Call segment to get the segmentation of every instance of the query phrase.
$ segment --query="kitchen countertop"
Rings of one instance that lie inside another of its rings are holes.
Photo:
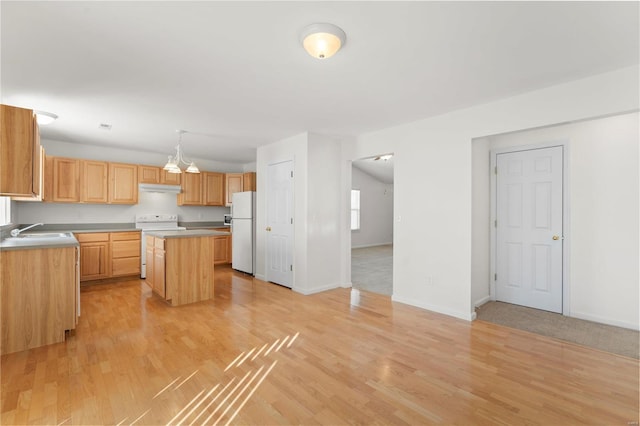
[[[206,230],[207,229],[195,229],[193,230],[165,230],[145,231],[145,235],[153,236],[159,238],[180,238],[201,237],[205,237],[216,236],[220,235],[225,236],[229,235],[231,233],[226,232]]]
[[[224,225],[224,222],[179,222],[178,225],[182,227],[186,227],[188,229],[198,229],[217,228],[221,228],[230,227]]]
[[[49,232],[53,231],[64,232],[82,233],[99,232],[113,232],[136,231],[140,229],[136,229],[134,223],[85,223],[83,224],[46,224],[37,228],[37,232]]]

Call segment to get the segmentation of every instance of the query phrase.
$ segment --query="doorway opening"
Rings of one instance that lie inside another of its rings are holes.
[[[353,289],[369,291],[389,296],[393,295],[393,208],[394,170],[392,154],[382,154],[357,160],[352,162],[351,221],[351,281]]]

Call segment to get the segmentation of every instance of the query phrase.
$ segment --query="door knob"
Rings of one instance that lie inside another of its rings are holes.
[[[557,235],[555,235],[551,238],[554,240],[558,240],[561,238]]]
[[[267,227],[266,230],[266,231],[270,232],[271,231],[271,227]]]

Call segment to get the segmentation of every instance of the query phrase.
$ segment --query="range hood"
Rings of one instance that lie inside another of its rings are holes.
[[[151,184],[141,183],[139,185],[139,191],[144,192],[151,192],[166,193],[179,194],[181,191],[181,185],[177,185]]]

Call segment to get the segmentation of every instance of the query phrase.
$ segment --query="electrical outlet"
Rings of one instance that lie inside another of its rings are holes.
[[[426,279],[426,285],[428,286],[432,286],[433,284],[433,277],[431,276],[427,276]]]

